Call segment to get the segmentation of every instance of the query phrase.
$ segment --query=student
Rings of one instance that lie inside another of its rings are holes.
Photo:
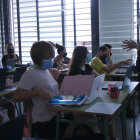
[[[61,67],[65,68],[69,67],[70,59],[71,58],[66,57],[67,55],[66,48],[64,46],[57,44],[55,46],[57,49],[58,54],[54,59],[53,63],[53,67],[55,68],[59,66],[63,66]]]
[[[91,59],[90,55],[87,49],[88,48],[83,46],[79,46],[74,49],[72,58],[69,69],[68,74],[69,75],[86,75],[95,74],[93,75],[98,76],[99,74],[93,70],[93,68],[88,64],[85,63],[91,61],[90,59]],[[108,127],[110,140],[117,140],[115,133],[115,122],[114,122]]]
[[[103,45],[106,46],[108,50],[109,53],[108,54],[107,58],[102,58],[102,60],[101,60],[103,64],[110,66],[114,66],[114,64],[111,58],[112,54],[112,46],[108,44]]]
[[[92,60],[91,62],[91,66],[97,73],[101,75],[101,74],[106,73],[110,73],[116,69],[116,68],[122,64],[129,64],[129,60],[130,61],[132,60],[130,59],[124,61],[121,61],[115,65],[110,67],[111,66],[108,66],[104,64],[103,64],[101,60],[106,57],[107,57],[109,52],[108,53],[108,49],[104,46],[100,46],[102,47],[99,47],[97,54]]]
[[[89,50],[88,52],[87,47],[83,46],[78,46],[74,49],[72,59],[70,65],[68,73],[68,75],[78,75],[76,74],[85,75],[89,75],[94,74],[96,78],[98,76],[100,75],[95,71],[93,69],[89,64],[86,64],[90,62],[92,58],[91,54],[89,54]]]
[[[7,113],[9,118],[11,119],[15,117],[15,108],[14,104],[10,101],[0,106],[5,108],[9,111]],[[0,124],[1,124],[4,118],[2,114],[0,112]],[[3,97],[1,97],[0,99],[0,103],[1,102],[7,101],[7,99]],[[10,75],[5,78],[7,79],[13,79],[13,75]],[[1,61],[0,62],[0,68],[3,68]]]
[[[32,99],[31,100],[33,104],[32,112],[33,124],[33,128],[39,136],[41,138],[48,139],[52,138],[55,139],[56,129],[56,116],[57,112],[54,112],[50,110],[51,106],[47,106],[45,105],[46,101],[50,99],[54,96],[58,94],[58,85],[55,79],[58,78],[59,74],[57,76],[58,71],[56,69],[52,69],[52,76],[48,69],[52,68],[53,64],[52,59],[53,58],[55,54],[53,46],[50,43],[42,41],[40,41],[34,43],[31,48],[30,54],[33,61],[36,65],[34,68],[29,70],[24,73],[20,81],[16,91],[15,91],[13,99],[18,102],[26,101],[30,99]],[[61,139],[66,130],[68,125],[67,123],[60,123],[60,135]],[[72,119],[72,115],[70,114],[64,114],[64,118],[71,119]],[[68,133],[70,133],[69,130]]]
[[[15,59],[15,64],[20,64],[20,62],[19,58],[17,54],[15,54],[15,51],[12,43],[8,43],[6,47],[6,55],[3,56],[2,60],[2,64],[5,65],[8,58],[9,59]]]

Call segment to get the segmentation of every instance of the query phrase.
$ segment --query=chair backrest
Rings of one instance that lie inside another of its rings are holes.
[[[14,77],[13,82],[20,81],[21,78],[24,72],[26,71],[27,67],[26,65],[25,67],[20,67],[15,69],[17,70],[14,72]]]
[[[0,68],[0,91],[4,90],[6,86],[6,80],[7,72],[7,68]]]
[[[24,114],[20,116],[19,116],[4,123],[0,125],[0,140],[22,140],[23,138],[23,132],[25,120],[25,114]]]

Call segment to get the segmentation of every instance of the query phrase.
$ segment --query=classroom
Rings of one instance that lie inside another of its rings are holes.
[[[0,93],[0,140],[140,140],[140,89],[139,85],[140,79],[140,0],[0,0]]]

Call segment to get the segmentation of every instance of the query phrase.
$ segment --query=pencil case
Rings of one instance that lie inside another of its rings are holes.
[[[108,92],[111,98],[116,98],[120,95],[120,91],[117,86],[116,84],[109,84],[108,87]]]

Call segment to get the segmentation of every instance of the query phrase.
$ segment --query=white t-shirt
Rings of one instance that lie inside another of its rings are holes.
[[[23,75],[19,83],[18,87],[26,90],[30,91],[34,89],[41,88],[46,90],[50,92],[52,95],[53,96],[58,94],[58,84],[54,78],[53,77],[48,70],[41,70],[34,68],[33,69],[27,70]],[[51,105],[45,105],[46,101],[39,95],[34,96],[36,97],[31,98],[32,102],[33,102],[32,115],[33,119],[33,123],[39,122],[43,122],[51,120],[56,114],[56,113],[50,110]]]
[[[2,63],[0,60],[0,68],[3,68]]]

